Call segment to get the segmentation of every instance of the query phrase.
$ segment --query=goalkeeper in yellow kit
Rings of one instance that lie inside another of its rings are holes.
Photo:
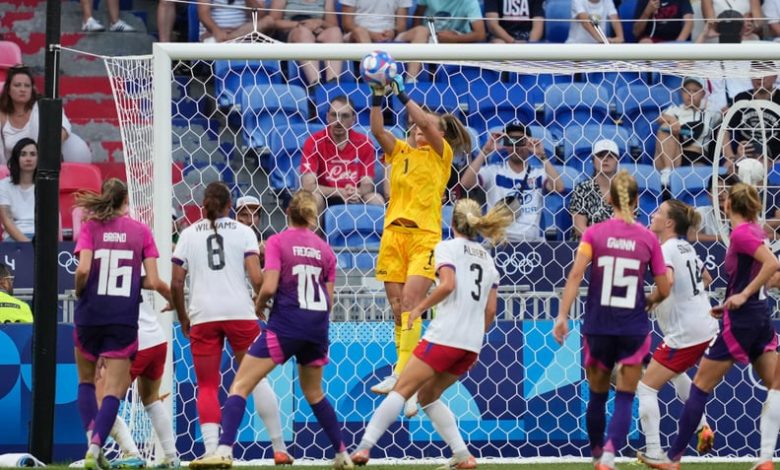
[[[435,278],[433,259],[434,248],[441,239],[442,229],[441,216],[443,195],[450,175],[453,153],[468,151],[471,147],[471,139],[467,130],[457,118],[450,114],[439,115],[426,112],[406,95],[402,76],[398,74],[391,83],[393,93],[403,103],[412,123],[409,131],[413,137],[414,145],[398,139],[384,128],[382,109],[385,99],[385,88],[372,86],[373,96],[370,118],[371,131],[381,147],[389,168],[390,195],[376,267],[376,278],[384,282],[386,294],[394,315],[397,362],[393,374],[371,388],[374,393],[386,394],[390,392],[418,342],[421,334],[421,318],[416,319],[411,329],[406,329],[409,311],[425,297]],[[417,414],[416,395],[408,401],[404,411],[407,418]]]

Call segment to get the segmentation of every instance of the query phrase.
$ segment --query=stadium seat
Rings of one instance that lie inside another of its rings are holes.
[[[545,122],[547,126],[562,129],[573,123],[583,124],[594,124],[605,123],[609,117],[609,104],[610,98],[606,89],[600,86],[587,83],[572,83],[568,84],[553,84],[545,91]]]
[[[9,175],[10,177],[10,171],[7,166],[8,165],[0,165],[0,180],[7,178]]]
[[[328,82],[315,87],[314,100],[316,104],[317,115],[322,123],[327,123],[327,113],[329,109],[331,100],[337,96],[344,95],[348,97],[352,102],[357,114],[357,122],[362,125],[368,127],[370,124],[370,100],[371,92],[367,84],[363,83],[349,82]],[[391,123],[386,121],[385,125],[396,125],[395,120]]]
[[[246,145],[250,147],[264,149],[268,144],[268,138],[272,129],[282,129],[294,124],[304,124],[308,113],[308,99],[305,91],[301,87],[273,84],[269,85],[260,85],[250,90],[243,90],[241,98],[242,130]]]
[[[467,112],[469,104],[466,95],[459,97],[454,90],[447,82],[440,83],[434,82],[418,82],[406,86],[406,90],[409,97],[417,103],[426,107],[437,113],[450,113],[458,117],[461,121],[465,122],[465,111]],[[393,103],[395,111],[398,116],[398,124],[404,126],[408,120],[405,106],[398,100],[394,98]]]
[[[229,108],[240,105],[240,95],[243,90],[249,90],[255,86],[283,82],[283,77],[280,71],[280,65],[278,61],[265,60],[267,61],[218,60],[213,63],[214,84],[217,102],[221,108]]]
[[[465,102],[467,96],[473,94],[485,94],[491,85],[501,82],[501,75],[498,71],[476,67],[443,64],[439,66],[434,77],[434,82],[451,90],[459,97],[462,102]],[[424,77],[427,74],[420,74]]]
[[[566,20],[571,20],[571,0],[548,0],[545,4],[545,41],[553,43],[565,43],[569,35],[570,23]]]
[[[4,82],[6,79],[8,69],[13,66],[22,63],[22,56],[20,48],[15,42],[9,41],[0,41],[0,82]]]
[[[594,124],[579,126],[572,123],[563,129],[564,164],[578,168],[587,174],[591,174],[593,169],[592,154],[592,147],[595,142],[602,139],[610,139],[616,142],[621,153],[620,160],[626,160],[629,155],[629,143],[630,137],[628,132],[619,126],[606,124],[602,125]]]
[[[590,72],[581,75],[584,82],[602,86],[608,90],[610,95],[614,95],[617,89],[634,84],[646,84],[641,72],[625,72]]]
[[[548,193],[543,196],[544,205],[542,210],[541,225],[542,230],[548,240],[565,240],[569,238],[569,233],[572,226],[572,217],[568,209],[570,199],[569,195],[578,182],[585,178],[585,174],[578,168],[561,165],[554,165],[563,181],[564,187],[563,193]]]
[[[453,234],[452,233],[451,225],[454,206],[450,204],[446,204],[442,206],[442,238],[445,239],[452,238]]]
[[[620,170],[626,170],[635,177],[639,190],[639,209],[638,220],[643,224],[647,225],[653,212],[655,212],[662,201],[662,187],[659,173],[656,170],[653,165],[645,164],[620,164]]]
[[[269,142],[270,154],[261,158],[261,164],[269,172],[269,184],[275,191],[288,190],[295,190],[299,185],[300,174],[299,170],[303,145],[312,134],[322,129],[322,125],[295,124],[286,129],[281,129],[277,132],[270,133]]]
[[[656,122],[662,110],[674,104],[673,92],[662,84],[651,85],[634,84],[621,87],[616,91],[614,103],[616,115],[621,121],[621,126],[628,130],[629,134],[637,136],[642,150],[642,160],[651,161],[654,155],[656,142],[655,133],[658,127]]]
[[[518,84],[504,85],[500,83],[494,83],[486,94],[471,94],[468,99],[468,111],[467,124],[479,130],[485,130],[497,127],[503,127],[507,124],[518,120],[523,123],[528,124],[535,122],[535,109],[529,104],[525,90]]]
[[[377,249],[379,245],[383,231],[384,213],[384,207],[380,206],[360,204],[347,204],[328,207],[324,212],[324,226],[326,239],[331,246],[335,248],[343,247]]]
[[[197,7],[197,3],[190,3],[187,8],[187,38],[188,42],[193,43],[198,43],[200,39],[200,35],[199,31],[200,21],[198,16]]]
[[[556,75],[543,73],[537,74],[521,74],[513,72],[508,72],[507,84],[512,85],[517,84],[526,92],[526,103],[537,111],[543,111],[544,107],[544,95],[547,88],[554,84],[559,84],[572,83],[574,80],[574,74],[560,74]]]
[[[560,138],[554,131],[540,125],[532,125],[527,127],[528,132],[530,133],[531,137],[541,139],[543,143],[545,151],[548,157],[553,159],[556,155],[556,151]]]
[[[621,0],[618,7],[618,15],[621,20],[621,23],[623,27],[623,34],[626,43],[635,43],[636,39],[633,33],[633,29],[635,22],[633,19],[637,17],[636,12],[637,0]],[[648,29],[652,26],[648,25]]]
[[[709,191],[711,187],[713,172],[712,166],[686,166],[675,168],[671,173],[669,183],[669,187],[673,198],[678,199],[688,204],[695,206],[702,206],[711,205],[711,200],[709,196]]]
[[[62,229],[69,230],[73,229],[72,217],[72,213],[75,195],[78,191],[92,191],[100,194],[103,180],[102,175],[98,167],[92,164],[63,162],[61,165],[60,177],[59,198]]]
[[[203,209],[200,205],[196,204],[186,204],[182,206],[183,215],[186,223],[186,225],[191,225],[201,220],[204,216]]]

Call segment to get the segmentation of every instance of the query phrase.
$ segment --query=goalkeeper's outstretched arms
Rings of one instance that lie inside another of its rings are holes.
[[[409,98],[405,91],[404,81],[402,76],[398,74],[393,79],[390,85],[395,95],[404,105],[414,126],[422,133],[423,141],[417,136],[418,145],[428,143],[437,155],[442,155],[444,151],[444,133],[443,124],[438,116],[424,111],[419,105]]]
[[[395,147],[396,139],[394,135],[385,129],[382,108],[385,101],[385,88],[371,83],[370,87],[372,91],[372,104],[370,112],[370,129],[380,146],[385,155],[391,155]]]

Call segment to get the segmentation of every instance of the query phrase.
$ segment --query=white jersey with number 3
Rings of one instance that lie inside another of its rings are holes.
[[[192,325],[208,322],[230,320],[249,320],[256,319],[254,306],[245,282],[246,275],[244,262],[246,257],[258,254],[257,239],[252,229],[232,219],[225,217],[216,220],[217,234],[211,227],[210,220],[204,219],[188,227],[182,232],[173,255],[173,261],[187,270],[190,277],[190,301],[188,313]]]
[[[689,242],[680,238],[674,238],[662,243],[662,250],[666,266],[674,271],[674,281],[670,295],[656,309],[656,315],[659,326],[664,335],[664,342],[671,348],[678,349],[692,346],[708,341],[718,333],[718,323],[710,314],[711,307],[702,277],[704,265]]]
[[[426,331],[424,339],[431,343],[453,347],[479,353],[483,343],[485,332],[485,309],[490,291],[498,286],[499,276],[492,257],[479,243],[460,237],[438,243],[434,252],[436,271],[446,266],[455,270],[456,281],[454,290],[436,308],[436,314]]]

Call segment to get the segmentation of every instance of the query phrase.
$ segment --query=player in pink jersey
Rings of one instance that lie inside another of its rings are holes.
[[[762,227],[756,222],[763,206],[756,188],[742,182],[731,186],[724,209],[730,220],[732,231],[724,265],[728,277],[726,299],[723,305],[712,309],[712,314],[720,318],[720,332],[706,351],[700,363],[679,421],[678,433],[664,459],[657,461],[643,460],[649,467],[664,470],[680,469],[680,461],[703,414],[706,402],[713,390],[735,363],[750,363],[769,389],[760,419],[761,447],[759,461],[752,469],[757,470],[771,470],[775,468],[772,461],[780,425],[780,363],[777,359],[778,340],[772,322],[764,286],[780,267],[780,262],[768,248]]]
[[[581,330],[583,334],[584,360],[590,393],[586,415],[586,423],[595,470],[615,469],[615,455],[625,444],[632,416],[631,410],[644,359],[650,348],[650,324],[646,309],[663,300],[671,290],[660,245],[655,235],[633,220],[638,199],[638,187],[634,178],[625,171],[621,171],[612,180],[609,193],[614,210],[613,218],[590,227],[584,232],[572,267],[567,279],[553,333],[557,342],[563,344],[569,332],[568,316],[587,268],[591,265],[590,280]],[[610,387],[610,378],[615,365],[621,366],[618,370],[613,418],[610,422],[605,443],[606,413],[605,407]],[[658,287],[646,299],[643,290],[645,273],[649,268]]]
[[[76,205],[84,211],[86,222],[82,227],[75,250],[79,258],[79,266],[75,274],[75,289],[78,300],[76,305],[74,337],[76,362],[79,375],[78,400],[79,412],[90,442],[84,464],[85,468],[109,469],[109,464],[103,455],[102,447],[115,421],[120,401],[130,384],[130,366],[138,348],[139,305],[142,287],[156,290],[162,295],[169,297],[169,286],[159,279],[156,260],[158,253],[149,227],[127,217],[128,194],[126,184],[113,178],[104,182],[101,194],[83,193],[76,198]],[[104,365],[104,394],[99,411],[95,393],[95,379],[98,360]],[[140,272],[143,264],[145,276]]]
[[[232,447],[236,441],[237,431],[245,411],[247,397],[254,387],[276,367],[294,356],[297,361],[301,389],[315,416],[331,442],[335,455],[333,468],[337,470],[354,468],[341,437],[341,426],[334,410],[322,389],[323,366],[328,363],[328,337],[330,309],[332,304],[336,271],[336,257],[330,247],[311,230],[317,223],[318,212],[315,197],[309,191],[298,191],[292,198],[287,210],[289,228],[269,238],[266,245],[264,279],[256,304],[259,316],[263,313],[272,297],[273,303],[267,325],[251,346],[241,363],[224,406],[222,415],[222,432],[217,450],[213,453],[190,463],[190,468],[228,468],[232,466]]]

